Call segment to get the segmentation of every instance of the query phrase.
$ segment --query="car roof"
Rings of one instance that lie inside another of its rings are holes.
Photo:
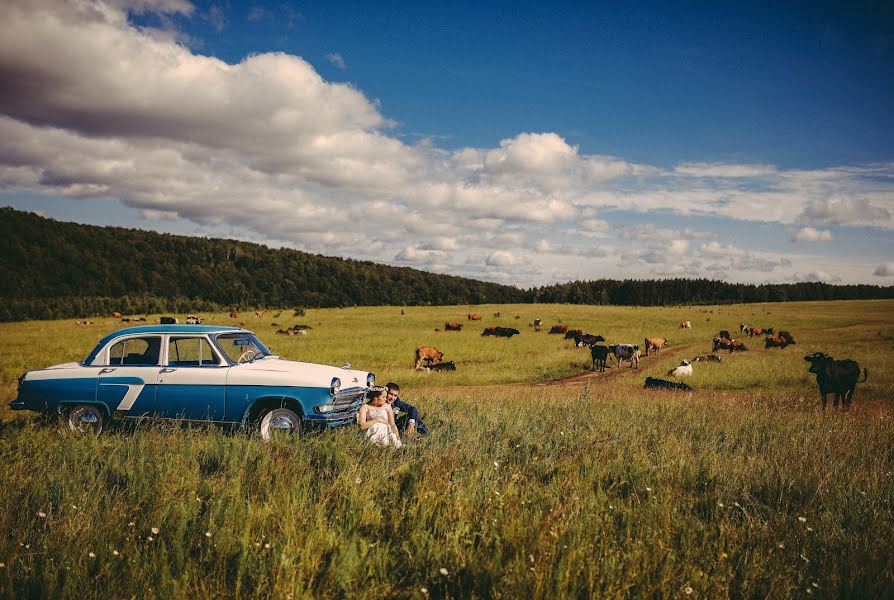
[[[111,333],[100,340],[85,361],[87,363],[91,362],[95,357],[99,350],[104,347],[108,342],[114,338],[125,335],[142,334],[171,334],[194,333],[225,333],[243,331],[251,333],[240,327],[217,325],[145,325],[125,328]]]

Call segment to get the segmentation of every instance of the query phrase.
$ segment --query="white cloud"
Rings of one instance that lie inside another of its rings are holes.
[[[833,239],[831,231],[816,229],[808,226],[801,229],[794,233],[791,239],[792,242],[810,242],[829,241]]]
[[[345,70],[347,66],[342,55],[339,53],[328,53],[325,58],[334,66],[339,69]]]
[[[555,132],[521,132],[490,147],[443,150],[428,140],[414,145],[403,142],[381,106],[352,85],[326,82],[307,60],[283,53],[252,54],[233,64],[189,50],[178,31],[137,28],[128,22],[128,12],[152,12],[167,17],[211,18],[183,0],[54,1],[7,0],[0,33],[0,195],[33,194],[72,198],[114,197],[152,222],[173,219],[195,223],[198,229],[281,243],[301,249],[418,266],[532,285],[568,269],[560,261],[573,260],[579,277],[618,276],[643,277],[684,271],[689,274],[730,273],[758,279],[793,269],[790,257],[758,250],[742,223],[760,221],[788,228],[800,242],[832,232],[803,225],[869,225],[894,231],[894,164],[787,171],[768,164],[682,163],[671,169],[631,163],[618,157],[586,154]],[[706,215],[720,223],[712,232],[641,223],[661,216],[663,224],[682,215],[690,222]],[[258,21],[274,18],[268,10],[246,10],[247,19]],[[798,264],[799,273],[818,271]]]
[[[894,276],[894,262],[887,262],[878,265],[873,272],[873,275],[881,277],[890,277]]]
[[[831,274],[825,271],[810,271],[812,272],[803,273],[797,272],[786,278],[788,281],[795,282],[814,282],[837,283],[841,282],[842,278],[839,276]]]
[[[484,263],[489,266],[502,267],[508,267],[512,266],[516,263],[516,259],[514,255],[507,251],[498,250],[488,255]]]

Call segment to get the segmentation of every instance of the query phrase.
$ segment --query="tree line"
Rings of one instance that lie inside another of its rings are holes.
[[[835,286],[821,283],[748,285],[701,279],[581,281],[527,289],[407,268],[312,254],[290,249],[272,249],[263,245],[240,241],[182,236],[116,227],[102,227],[62,222],[6,207],[0,210],[0,321],[81,317],[118,311],[126,314],[172,312],[242,310],[266,307],[290,308],[395,305],[452,305],[492,303],[565,303],[605,305],[659,305],[843,299],[894,298],[894,287],[859,285]]]

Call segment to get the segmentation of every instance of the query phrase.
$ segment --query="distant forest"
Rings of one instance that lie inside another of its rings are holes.
[[[515,287],[363,261],[322,256],[289,249],[275,249],[247,242],[172,235],[117,227],[102,227],[61,222],[5,207],[0,210],[0,321],[83,317],[120,311],[127,314],[251,309],[264,307],[299,308],[392,305],[453,305],[495,303],[556,303],[653,306],[691,304],[713,304],[809,300],[894,298],[894,287],[814,283],[746,285],[703,279],[579,281],[524,290]]]

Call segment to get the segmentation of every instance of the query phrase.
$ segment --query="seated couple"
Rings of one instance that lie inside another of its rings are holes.
[[[413,438],[417,434],[428,435],[428,429],[418,417],[418,412],[415,407],[399,399],[399,386],[395,383],[389,383],[384,387],[370,387],[366,395],[366,404],[362,405],[358,414],[358,422],[360,430],[376,445],[401,447],[401,433],[408,440]],[[399,413],[396,417],[395,412]]]

